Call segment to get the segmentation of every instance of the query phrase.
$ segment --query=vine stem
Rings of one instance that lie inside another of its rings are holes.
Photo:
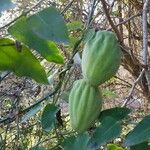
[[[127,105],[128,103],[132,97],[134,90],[136,86],[142,77],[145,71],[145,67],[141,72],[139,76],[134,82],[129,93],[128,97],[127,97],[125,102],[123,103],[122,107],[128,106]]]
[[[94,0],[92,1],[92,5],[88,18],[87,23],[86,27],[87,25],[87,28],[89,28],[91,24],[92,19],[94,12],[94,11],[96,7],[96,1],[98,0]]]
[[[121,40],[122,42],[121,38],[122,39],[119,31],[114,24],[109,14],[109,10],[107,8],[106,1],[105,0],[101,0],[101,1],[103,8],[105,14],[107,19],[108,19],[109,23],[116,34],[120,43],[122,44]]]

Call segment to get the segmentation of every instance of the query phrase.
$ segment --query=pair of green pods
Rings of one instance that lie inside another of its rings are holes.
[[[69,109],[71,124],[74,130],[75,129],[77,132],[81,133],[85,131],[92,126],[95,121],[98,117],[101,111],[102,103],[102,98],[100,90],[99,92],[98,86],[102,84],[109,79],[114,76],[118,69],[120,65],[121,61],[121,51],[115,35],[111,32],[107,31],[98,31],[89,39],[85,45],[82,55],[82,67],[83,79],[76,81],[75,82],[71,91],[69,98]]]

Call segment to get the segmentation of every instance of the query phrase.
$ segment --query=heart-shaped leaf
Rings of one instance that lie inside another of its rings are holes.
[[[59,52],[59,51],[55,43],[54,42],[43,39],[38,36],[32,31],[32,27],[37,25],[33,22],[27,21],[30,20],[26,17],[21,17],[21,18],[17,20],[15,24],[8,29],[8,32],[16,38],[17,40],[22,42],[27,45],[31,48],[35,50],[41,54],[46,60],[51,61],[57,63],[63,63],[63,58]]]
[[[62,16],[57,10],[56,8],[51,6],[52,7],[47,8],[40,12],[32,16],[28,19],[28,23],[33,24],[34,24],[31,28],[33,32],[39,36],[40,37],[47,40],[51,40],[60,43],[69,43],[68,32],[67,33],[67,28],[65,24],[64,20]]]
[[[56,114],[58,110],[58,106],[57,108],[54,104],[47,104],[45,108],[44,109],[44,110],[42,114],[41,121],[42,127],[45,131],[49,132],[47,131],[50,131],[55,120]]]
[[[127,118],[127,116],[131,111],[131,110],[127,108],[122,108],[117,107],[109,109],[103,111],[100,113],[100,117],[99,118],[101,122],[104,118],[109,116],[115,119],[115,120],[119,120],[117,121],[124,119],[126,116]]]
[[[32,78],[36,81],[40,83],[48,83],[47,77],[45,71],[36,58],[26,46],[22,45],[19,47],[17,47],[16,43],[12,40],[11,39],[3,38],[4,39],[0,39],[0,70],[6,70],[13,71],[16,75],[21,76],[27,76]]]
[[[98,148],[103,145],[110,141],[111,140],[112,140],[118,136],[119,136],[119,135],[121,131],[121,127],[120,122],[119,122],[113,118],[109,117],[106,117],[106,119],[105,117],[101,123],[101,125],[97,128],[96,129],[91,139],[90,140],[89,145],[96,145],[97,147]]]
[[[150,116],[145,116],[147,117],[144,117],[142,121],[128,134],[125,141],[124,140],[124,145],[126,146],[130,146],[139,144],[144,142],[150,139]]]

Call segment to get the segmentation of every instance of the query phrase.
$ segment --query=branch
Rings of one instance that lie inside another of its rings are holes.
[[[66,6],[61,12],[61,14],[63,14],[70,8],[74,1],[75,0],[73,0],[69,2],[67,6],[66,4]]]
[[[145,70],[145,74],[148,86],[149,91],[150,93],[150,71],[148,67],[148,56],[149,58],[148,49],[148,33],[147,20],[147,16],[148,6],[150,2],[150,0],[146,0],[143,7],[143,19],[142,17],[143,21],[142,19],[143,27],[143,62],[146,67],[147,65],[147,69]]]
[[[147,21],[147,17],[148,3],[149,0],[146,0],[145,4],[144,2],[143,11],[143,19],[142,17],[143,21],[142,19],[143,27],[143,57],[144,65],[147,65],[148,63],[148,36]]]
[[[140,74],[139,76],[135,81],[132,86],[128,96],[127,96],[126,100],[123,104],[122,107],[128,106],[127,105],[128,103],[132,97],[134,90],[136,86],[142,77],[145,71],[145,69],[143,69]]]
[[[117,27],[128,22],[136,17],[140,16],[142,13],[140,12],[132,16],[121,22],[115,25],[115,27]],[[111,27],[109,28],[105,29],[107,30],[111,30],[113,28]]]
[[[108,11],[107,6],[105,0],[101,0],[104,12],[112,28],[116,34],[120,43],[122,43],[122,40],[120,39],[122,39],[120,34],[118,30],[111,19],[111,18],[109,14],[109,9]]]
[[[94,4],[96,4],[96,0],[93,0],[91,9],[88,17],[87,24],[87,28],[91,25],[91,21],[93,16],[96,5]]]

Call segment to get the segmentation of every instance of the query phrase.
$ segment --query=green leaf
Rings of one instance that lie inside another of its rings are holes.
[[[72,22],[67,24],[67,27],[69,31],[81,29],[83,28],[83,23],[80,21],[72,21]]]
[[[0,70],[6,70],[13,71],[16,75],[21,76],[27,76],[32,78],[36,81],[40,83],[48,83],[47,78],[45,71],[36,58],[26,46],[22,45],[20,49],[19,50],[15,44],[15,42],[9,39],[3,38],[4,39],[0,39]]]
[[[75,45],[79,40],[81,38],[74,35],[73,37],[71,34],[70,38],[70,42],[69,44],[71,51],[74,47]]]
[[[48,133],[50,131],[55,120],[55,116],[58,110],[58,106],[57,108],[54,104],[47,104],[45,108],[44,109],[43,114],[42,112],[41,122],[43,130],[47,131]]]
[[[124,150],[124,149],[114,144],[108,144],[107,149],[108,150]]]
[[[8,32],[12,35],[18,40],[29,46],[31,48],[35,50],[41,54],[46,60],[51,61],[57,63],[63,63],[63,59],[55,43],[51,41],[45,40],[37,36],[32,30],[33,26],[36,26],[32,20],[30,22],[30,17],[29,19],[25,17],[21,17],[21,18],[17,20],[15,24],[11,26],[8,30]]]
[[[28,22],[34,24],[34,26],[32,26],[32,31],[40,37],[44,39],[50,40],[61,43],[69,43],[68,32],[67,33],[67,28],[65,24],[64,20],[62,16],[57,10],[55,7],[49,7],[38,13],[37,13],[29,18]]]
[[[25,122],[39,112],[41,109],[42,108],[41,105],[37,105],[35,106],[27,112],[26,112],[24,116],[23,114],[23,117],[21,119],[21,123]]]
[[[108,89],[103,89],[102,91],[102,95],[108,97],[109,98],[113,98],[111,99],[117,98],[117,97],[116,93]]]
[[[111,140],[112,140],[118,136],[119,136],[119,135],[121,131],[121,127],[120,123],[113,118],[109,117],[107,117],[103,119],[100,126],[97,128],[96,129],[94,133],[93,134],[92,138],[90,140],[89,144],[92,145],[97,145],[97,147],[99,147],[105,144]]]
[[[63,144],[62,145],[64,149],[65,150],[87,150],[88,149],[88,145],[89,137],[87,134],[79,134],[81,135],[73,136],[69,137],[65,139]]]
[[[149,147],[148,142],[145,142],[138,144],[130,147],[130,150],[150,150],[150,145]]]
[[[12,3],[11,0],[0,0],[0,12],[8,9],[14,8],[15,4]]]
[[[144,117],[142,121],[128,134],[124,142],[125,147],[126,146],[130,146],[139,144],[144,142],[145,141],[149,140],[150,138],[150,116],[145,116],[147,117]]]
[[[132,111],[129,109],[124,107],[124,108],[115,107],[115,108],[108,109],[103,111],[100,113],[100,118],[99,116],[100,121],[104,119],[104,118],[109,116],[113,118],[118,121],[124,119],[126,116],[127,118],[127,115]]]

